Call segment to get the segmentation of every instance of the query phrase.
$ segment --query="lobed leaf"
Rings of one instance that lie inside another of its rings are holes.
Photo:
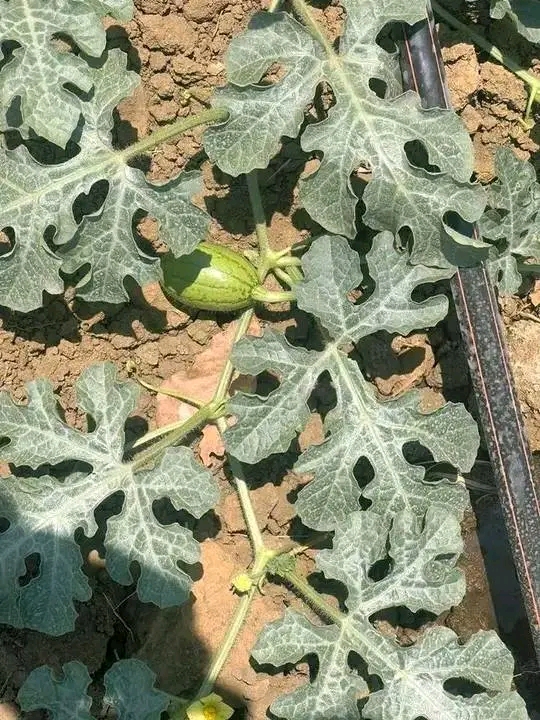
[[[0,44],[9,41],[18,45],[12,56],[0,71],[0,105],[7,109],[15,98],[19,98],[22,121],[19,129],[26,134],[30,128],[39,135],[64,148],[78,123],[81,112],[85,114],[86,104],[65,85],[72,85],[79,91],[89,93],[95,83],[95,72],[82,56],[60,49],[53,39],[59,34],[69,37],[84,54],[98,58],[105,49],[106,36],[102,18],[108,14],[122,21],[130,19],[133,7],[131,0],[18,0],[0,0]],[[0,49],[0,62],[3,56]]]
[[[227,57],[227,71],[230,85],[215,95],[215,104],[227,108],[231,118],[222,125],[209,128],[205,134],[205,147],[211,159],[232,176],[266,166],[278,150],[282,136],[296,137],[300,133],[306,108],[312,101],[321,82],[329,85],[336,100],[323,121],[306,125],[301,141],[304,151],[322,156],[320,167],[300,184],[300,199],[309,214],[328,231],[354,238],[357,199],[349,179],[358,169],[367,168],[373,175],[362,196],[366,209],[363,221],[373,229],[396,232],[408,227],[414,236],[412,262],[430,265],[449,266],[441,245],[452,244],[443,218],[452,210],[471,222],[479,218],[485,205],[483,189],[468,184],[474,166],[471,142],[460,120],[451,111],[440,109],[423,110],[414,92],[397,96],[397,58],[383,49],[375,40],[389,22],[415,23],[425,17],[425,3],[420,0],[401,4],[391,0],[361,2],[341,0],[347,15],[337,54],[318,29],[311,32],[285,13],[255,15],[245,33],[232,40]],[[414,142],[422,144],[432,170],[427,170],[408,154]],[[259,84],[274,63],[278,63],[286,74],[274,84]],[[381,97],[371,88],[374,80],[386,86],[386,96]],[[303,12],[310,17],[307,5]]]
[[[462,547],[458,520],[440,508],[430,508],[422,519],[406,511],[397,514],[393,520],[370,513],[355,512],[337,527],[333,549],[319,552],[316,565],[326,576],[345,584],[348,594],[341,620],[327,626],[316,626],[297,612],[287,611],[284,617],[264,628],[253,650],[255,661],[279,667],[315,654],[319,660],[315,679],[290,694],[280,697],[270,706],[273,715],[290,720],[330,720],[337,717],[349,720],[367,717],[377,720],[412,720],[421,717],[431,720],[481,720],[485,718],[523,720],[527,717],[524,704],[517,694],[510,691],[514,660],[494,632],[479,633],[462,646],[453,631],[442,627],[430,628],[413,647],[401,647],[390,637],[381,633],[371,622],[372,615],[380,610],[404,605],[414,611],[422,609],[437,613],[460,601],[465,589],[463,577],[454,565]],[[480,685],[484,690],[470,698],[451,694],[444,684],[454,678],[464,678]],[[383,579],[374,580],[370,572],[374,565],[388,556],[393,562]],[[359,674],[352,664],[352,654],[359,655],[367,665],[365,673]],[[383,688],[372,691],[361,675],[379,677]],[[368,701],[361,716],[357,700],[367,697]]]
[[[155,675],[146,664],[136,659],[127,659],[116,662],[105,674],[104,679],[106,694],[103,702],[114,708],[117,712],[118,720],[160,720],[170,701],[169,695],[154,688]]]
[[[300,491],[296,506],[303,523],[320,530],[330,530],[358,508],[361,495],[369,500],[373,511],[387,517],[405,509],[422,515],[429,506],[444,506],[459,515],[467,502],[464,489],[450,483],[435,485],[424,482],[425,470],[406,461],[402,447],[409,442],[419,442],[430,450],[435,460],[448,462],[464,471],[472,467],[478,445],[478,433],[475,423],[462,406],[449,403],[437,411],[425,414],[419,410],[419,394],[412,392],[391,401],[381,402],[355,362],[347,356],[344,345],[383,328],[393,332],[406,332],[435,323],[445,315],[447,308],[446,298],[434,297],[422,303],[413,302],[410,295],[416,286],[448,276],[448,272],[411,265],[393,249],[390,236],[383,234],[376,237],[367,259],[370,275],[378,282],[374,293],[356,305],[348,300],[346,293],[361,283],[361,262],[343,238],[325,236],[315,241],[303,260],[305,280],[297,289],[298,305],[318,318],[331,336],[322,351],[309,351],[292,346],[280,335],[267,330],[262,338],[246,338],[237,343],[233,351],[233,361],[240,372],[257,374],[267,369],[280,378],[280,386],[265,398],[236,393],[228,407],[237,418],[237,423],[225,433],[228,450],[242,461],[254,463],[274,453],[285,452],[306,423],[310,413],[307,402],[321,374],[328,371],[336,394],[336,405],[324,420],[325,442],[307,449],[299,459],[294,469],[313,474],[313,480]],[[355,466],[362,457],[368,460],[374,477],[362,491],[354,474]]]
[[[23,145],[12,151],[0,147],[0,163],[4,169],[0,181],[0,194],[3,199],[0,215],[0,229],[12,228],[14,236],[13,248],[0,257],[0,304],[25,313],[40,306],[44,290],[51,294],[62,293],[64,284],[58,272],[85,271],[77,289],[79,295],[87,300],[114,303],[124,302],[128,297],[123,282],[128,275],[140,285],[159,278],[159,261],[143,253],[137,245],[133,232],[133,217],[139,209],[151,214],[159,221],[161,237],[175,255],[189,253],[206,234],[209,217],[191,203],[191,197],[201,186],[200,175],[194,172],[184,173],[164,184],[151,184],[140,170],[129,167],[123,152],[115,152],[111,145],[112,111],[121,99],[130,93],[139,80],[135,74],[126,71],[126,56],[119,51],[111,51],[108,61],[100,72],[95,74],[95,88],[93,100],[89,102],[81,138],[79,154],[61,164],[45,165],[38,163]],[[107,181],[108,189],[100,211],[92,216],[86,216],[78,226],[72,208],[75,201],[98,181]],[[54,227],[53,250],[45,241],[46,232]]]
[[[90,536],[97,530],[93,512],[106,499],[118,492],[124,493],[120,512],[108,520],[105,541],[108,573],[118,582],[127,585],[135,582],[130,566],[135,560],[141,569],[136,589],[142,599],[162,607],[181,604],[188,597],[191,579],[176,563],[195,564],[199,557],[199,548],[190,531],[177,523],[163,526],[153,513],[153,501],[168,497],[174,506],[198,517],[215,505],[219,493],[212,476],[195,462],[189,449],[181,447],[170,448],[156,467],[137,471],[137,466],[124,460],[124,423],[135,406],[138,394],[135,383],[118,381],[114,365],[107,363],[92,366],[81,375],[76,385],[80,407],[95,422],[95,430],[85,433],[68,426],[59,413],[51,385],[42,379],[28,384],[28,405],[16,405],[6,393],[0,394],[0,437],[10,440],[1,450],[2,459],[15,465],[36,468],[68,463],[69,470],[63,480],[48,476],[23,477],[12,476],[0,480],[0,516],[8,521],[10,527],[0,535],[0,564],[3,580],[0,596],[0,621],[16,627],[29,627],[57,636],[73,629],[76,613],[73,600],[87,601],[92,593],[81,567],[82,561],[74,533],[80,527]],[[18,580],[27,573],[25,563],[30,556],[39,557],[39,572],[24,585]]]
[[[92,680],[85,665],[77,661],[72,661],[63,665],[62,670],[62,675],[59,679],[48,666],[42,666],[34,669],[26,679],[18,694],[18,702],[24,711],[40,710],[45,709],[49,711],[52,720],[93,720],[90,710],[92,702],[86,691]]]
[[[42,666],[33,670],[22,685],[18,695],[18,700],[22,709],[26,711],[45,709],[49,711],[51,720],[94,720],[89,711],[92,701],[87,692],[91,679],[85,666],[76,660],[63,665],[61,678],[57,678],[49,666]],[[154,688],[155,674],[141,661],[134,659],[117,661],[105,674],[104,679],[106,694],[104,700],[104,704],[115,709],[118,720],[159,720],[162,713],[169,704],[169,695]]]
[[[413,301],[411,295],[417,287],[452,277],[453,269],[440,269],[410,264],[407,253],[395,251],[394,236],[386,231],[376,236],[366,258],[372,280],[375,284],[373,293],[359,305],[355,306],[347,299],[347,293],[361,284],[363,275],[359,256],[340,238],[325,236],[318,238],[310,251],[304,255],[302,263],[306,279],[297,289],[297,301],[300,308],[315,315],[334,338],[355,342],[368,335],[382,330],[407,334],[416,328],[433,326],[447,315],[448,301],[445,296],[435,295],[420,302]]]
[[[540,260],[540,186],[536,181],[535,171],[530,164],[517,158],[510,148],[498,148],[495,158],[495,166],[498,179],[488,189],[488,209],[481,219],[479,226],[482,236],[493,242],[497,250],[493,258],[487,263],[488,271],[503,293],[511,294],[517,292],[522,282],[516,259],[533,257]]]

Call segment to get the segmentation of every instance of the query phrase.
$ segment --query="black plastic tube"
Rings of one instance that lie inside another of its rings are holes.
[[[459,268],[451,283],[453,295],[481,420],[496,481],[501,505],[517,571],[537,658],[540,664],[540,490],[533,474],[531,458],[513,380],[495,293],[483,264],[474,267]],[[417,91],[424,107],[451,107],[439,45],[431,10],[428,2],[428,21],[421,22],[412,27],[404,25],[400,50],[404,88]],[[461,233],[472,237],[477,234],[476,226],[462,222],[459,228]]]

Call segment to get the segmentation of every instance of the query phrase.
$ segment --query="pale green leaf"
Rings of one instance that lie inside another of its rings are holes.
[[[155,674],[142,662],[136,659],[129,659],[116,662],[105,674],[104,679],[106,694],[103,702],[116,710],[118,720],[160,720],[161,714],[169,706],[170,699],[168,695],[154,688]]]
[[[39,135],[62,147],[66,145],[78,122],[81,112],[85,113],[86,104],[64,85],[69,84],[86,93],[92,89],[96,74],[82,56],[60,49],[52,39],[59,34],[67,36],[87,55],[98,57],[104,52],[106,38],[102,17],[109,14],[120,20],[127,21],[132,13],[132,0],[13,0],[0,0],[0,44],[7,41],[16,42],[20,47],[14,50],[12,59],[0,70],[0,105],[7,109],[14,98],[20,98],[23,132],[31,128]]]
[[[57,677],[50,667],[44,666],[34,669],[26,679],[18,694],[18,701],[22,709],[27,712],[44,709],[49,711],[51,720],[93,720],[90,710],[91,700],[87,693],[87,689],[91,682],[90,676],[86,667],[78,661],[73,661],[63,665],[61,677]]]
[[[488,201],[489,209],[482,218],[479,224],[481,235],[493,242],[497,250],[496,256],[487,264],[489,272],[503,293],[511,294],[517,292],[522,282],[516,259],[535,258],[540,261],[540,186],[536,181],[535,169],[528,163],[517,158],[510,148],[499,148],[496,153],[495,167],[498,178],[488,189]]]
[[[19,627],[31,627],[53,635],[60,635],[72,629],[76,615],[73,600],[85,601],[91,596],[88,581],[81,569],[82,559],[73,535],[79,527],[89,536],[97,530],[93,511],[114,493],[123,492],[121,511],[108,520],[105,541],[108,573],[116,580],[125,585],[135,582],[129,567],[135,560],[141,569],[136,588],[142,600],[164,607],[182,603],[189,594],[190,578],[177,565],[178,561],[193,565],[199,558],[199,548],[190,531],[178,524],[162,525],[153,514],[153,502],[167,497],[177,509],[184,509],[197,518],[216,504],[218,493],[213,477],[195,462],[188,447],[170,448],[156,467],[137,471],[135,464],[124,461],[124,423],[135,407],[138,391],[135,383],[118,381],[114,365],[106,363],[92,366],[82,374],[76,385],[80,408],[95,422],[95,430],[87,433],[76,430],[65,423],[58,411],[56,398],[49,383],[42,380],[28,384],[28,405],[16,405],[6,393],[0,394],[0,437],[10,440],[1,450],[2,459],[15,465],[34,468],[69,463],[73,469],[62,481],[46,476],[11,476],[0,481],[0,515],[8,520],[9,528],[0,535],[0,564],[3,581],[0,591],[0,621]],[[22,586],[18,579],[26,574],[25,561],[31,554],[39,557],[39,574]],[[89,469],[80,469],[83,462]]]
[[[227,54],[227,72],[230,85],[216,94],[214,104],[228,109],[231,118],[224,124],[207,129],[204,148],[224,172],[234,175],[266,167],[279,148],[282,136],[296,137],[300,131],[306,109],[321,82],[329,84],[336,100],[324,121],[307,124],[301,139],[303,150],[322,155],[320,167],[300,185],[300,200],[312,217],[328,231],[354,237],[357,200],[349,178],[357,169],[368,168],[373,174],[362,197],[367,209],[363,219],[372,229],[396,232],[407,226],[414,235],[412,262],[448,266],[440,244],[448,241],[443,217],[452,210],[471,222],[479,218],[485,205],[483,189],[468,184],[474,164],[470,140],[458,117],[444,109],[423,110],[414,92],[395,97],[396,58],[381,48],[375,38],[391,21],[415,22],[425,17],[425,3],[421,0],[405,3],[388,0],[363,2],[341,1],[347,14],[338,52],[285,13],[255,15],[246,32],[233,40]],[[405,152],[412,142],[421,143],[431,164],[440,171],[430,172],[414,165]],[[258,84],[273,63],[278,63],[286,73],[279,81],[271,84]],[[375,79],[387,85],[387,97],[378,97],[369,84]]]
[[[303,260],[305,280],[297,289],[299,306],[314,314],[328,330],[331,337],[322,351],[309,351],[291,346],[281,335],[267,330],[262,338],[246,338],[237,343],[233,352],[234,363],[241,372],[257,374],[267,370],[278,376],[281,384],[265,398],[237,393],[228,405],[238,422],[226,432],[227,446],[231,453],[245,462],[254,463],[274,453],[286,451],[309,417],[308,401],[322,372],[329,373],[336,395],[336,407],[327,414],[324,421],[325,441],[304,451],[294,469],[313,474],[313,480],[299,492],[296,508],[304,523],[316,529],[329,530],[358,507],[361,496],[371,501],[371,510],[388,517],[404,508],[421,515],[431,505],[443,506],[460,515],[466,501],[465,489],[450,483],[435,484],[424,482],[425,471],[422,466],[413,466],[404,459],[403,446],[410,442],[420,442],[439,461],[447,462],[465,471],[473,465],[478,445],[478,434],[475,423],[462,406],[450,403],[426,415],[419,408],[420,396],[413,392],[391,401],[381,402],[355,362],[346,356],[344,346],[383,327],[396,333],[431,324],[444,317],[447,307],[445,298],[434,297],[423,303],[411,301],[412,290],[420,284],[437,280],[448,273],[409,265],[404,257],[392,249],[389,236],[375,237],[373,249],[367,256],[369,273],[378,283],[374,293],[357,306],[347,299],[346,293],[361,282],[360,261],[343,238],[325,236],[315,241]],[[367,458],[375,476],[362,491],[353,472],[360,458]]]
[[[458,520],[443,510],[430,508],[423,519],[406,512],[396,515],[393,521],[365,512],[354,513],[337,528],[333,549],[319,552],[315,563],[327,578],[339,580],[347,589],[346,612],[327,626],[315,625],[299,614],[287,610],[284,618],[266,626],[252,651],[255,661],[279,667],[315,654],[319,660],[316,678],[290,694],[278,698],[270,708],[275,716],[292,720],[356,720],[362,717],[378,720],[414,720],[420,716],[429,720],[481,720],[485,718],[526,720],[525,705],[517,694],[510,692],[513,672],[513,659],[494,632],[479,633],[463,646],[451,630],[440,627],[428,630],[413,647],[402,647],[372,624],[370,616],[383,609],[404,605],[414,611],[422,609],[437,613],[460,601],[465,589],[464,580],[454,565],[462,547]],[[371,694],[362,716],[357,707],[357,699],[370,695],[366,684],[352,663],[351,653],[359,655],[367,665],[367,674],[380,677],[382,688]],[[478,684],[485,690],[470,698],[450,694],[443,685],[452,678],[464,678]],[[382,579],[374,580],[370,573],[373,566],[389,556],[392,561],[389,571]]]
[[[304,523],[316,529],[329,530],[352,509],[357,509],[360,496],[371,500],[371,511],[390,516],[404,508],[420,514],[429,506],[440,506],[459,515],[468,502],[464,488],[450,483],[436,484],[425,482],[425,467],[410,465],[403,456],[403,446],[408,442],[417,442],[429,449],[436,460],[450,463],[465,472],[472,467],[478,447],[478,434],[476,425],[463,406],[449,403],[433,413],[423,414],[420,409],[420,394],[412,391],[392,401],[382,402],[377,399],[374,387],[364,380],[358,367],[352,360],[335,355],[333,363],[328,367],[338,396],[337,407],[328,414],[324,423],[326,438],[322,444],[309,447],[296,463],[295,470],[313,474],[313,480],[300,491],[296,505],[297,510]],[[367,459],[375,475],[362,491],[353,470],[361,458]]]
[[[507,15],[515,24],[517,29],[529,42],[540,43],[540,15],[537,0],[491,0],[491,16],[496,19],[500,19]]]
[[[305,280],[297,289],[298,306],[307,312],[315,314],[333,337],[338,337],[355,342],[372,333],[382,330],[407,334],[415,329],[432,326],[444,318],[448,310],[448,299],[442,295],[435,295],[419,303],[411,299],[412,290],[423,284],[432,283],[453,276],[453,269],[445,270],[410,264],[406,253],[394,250],[394,236],[388,232],[376,236],[371,249],[366,257],[375,286],[374,293],[359,305],[353,306],[347,298],[347,293],[360,285],[362,278],[361,264],[358,254],[351,250],[344,239],[336,236],[320,237],[303,259]],[[334,269],[331,275],[326,271],[330,267]]]
[[[25,313],[42,305],[42,293],[58,294],[64,289],[59,269],[70,273],[82,268],[86,271],[77,290],[84,299],[113,303],[123,302],[129,298],[123,283],[128,275],[140,284],[159,278],[159,261],[142,253],[137,244],[132,231],[133,216],[141,209],[158,219],[162,239],[176,256],[190,252],[205,235],[209,221],[208,216],[192,204],[191,197],[201,186],[199,173],[184,173],[165,184],[153,184],[147,181],[141,171],[129,167],[123,154],[112,149],[110,138],[113,108],[139,83],[138,76],[126,71],[126,56],[119,51],[111,51],[107,63],[95,77],[95,94],[88,106],[78,155],[60,164],[44,166],[38,163],[23,145],[12,151],[0,148],[0,163],[3,169],[0,185],[2,204],[0,211],[0,228],[12,228],[15,236],[13,249],[0,257],[0,304]],[[84,218],[77,228],[72,209],[73,202],[100,180],[108,181],[108,190],[101,210],[94,216]],[[44,240],[45,231],[52,226],[55,230],[53,253]]]

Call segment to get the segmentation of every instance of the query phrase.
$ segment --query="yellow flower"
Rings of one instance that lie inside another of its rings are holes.
[[[193,703],[187,708],[186,713],[189,720],[227,720],[232,716],[234,709],[226,704],[219,695],[213,693]]]
[[[232,585],[236,591],[242,594],[248,592],[254,584],[253,581],[247,573],[243,573],[236,576],[232,579]]]

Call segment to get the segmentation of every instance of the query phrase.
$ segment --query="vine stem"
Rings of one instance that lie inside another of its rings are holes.
[[[267,11],[267,12],[272,13],[276,12],[279,8],[282,0],[272,0],[269,5]]]
[[[242,596],[230,623],[226,634],[196,695],[189,703],[190,704],[198,699],[203,698],[212,692],[214,685],[229,654],[233,647],[238,635],[246,620],[248,614],[257,588],[253,587],[248,593]],[[170,720],[185,720],[186,716],[186,704],[183,705],[170,713]]]
[[[479,47],[487,52],[495,59],[502,64],[530,87],[528,101],[525,113],[525,123],[527,123],[533,104],[537,99],[540,94],[540,78],[535,76],[521,67],[517,61],[510,57],[504,54],[495,46],[467,25],[460,21],[439,4],[436,0],[432,0],[431,5],[436,14],[451,26],[465,33]]]
[[[230,653],[245,622],[256,592],[256,587],[252,587],[246,594],[241,597],[233,618],[230,624],[226,635],[199,690],[198,697],[203,697],[211,692],[219,674]]]
[[[259,249],[258,273],[260,282],[263,282],[269,270],[269,265],[270,247],[266,223],[266,219],[257,178],[257,171],[255,170],[246,175],[248,191],[254,219],[255,223],[255,228]]]
[[[118,151],[117,155],[125,162],[126,162],[183,133],[198,126],[206,124],[225,122],[229,116],[228,111],[222,108],[210,108],[199,113],[179,120],[156,131],[123,150]]]
[[[234,368],[229,356],[220,376],[214,397],[214,401],[219,402],[226,400],[228,393],[228,389],[234,373]],[[254,314],[253,309],[248,309],[242,315],[238,324],[233,341],[233,346],[242,337],[246,334]]]
[[[292,587],[301,598],[325,620],[332,622],[339,626],[341,626],[346,616],[338,609],[326,602],[322,595],[315,590],[307,581],[304,577],[300,576],[292,569],[283,563],[279,557],[274,561],[269,563],[268,570],[282,579]]]

